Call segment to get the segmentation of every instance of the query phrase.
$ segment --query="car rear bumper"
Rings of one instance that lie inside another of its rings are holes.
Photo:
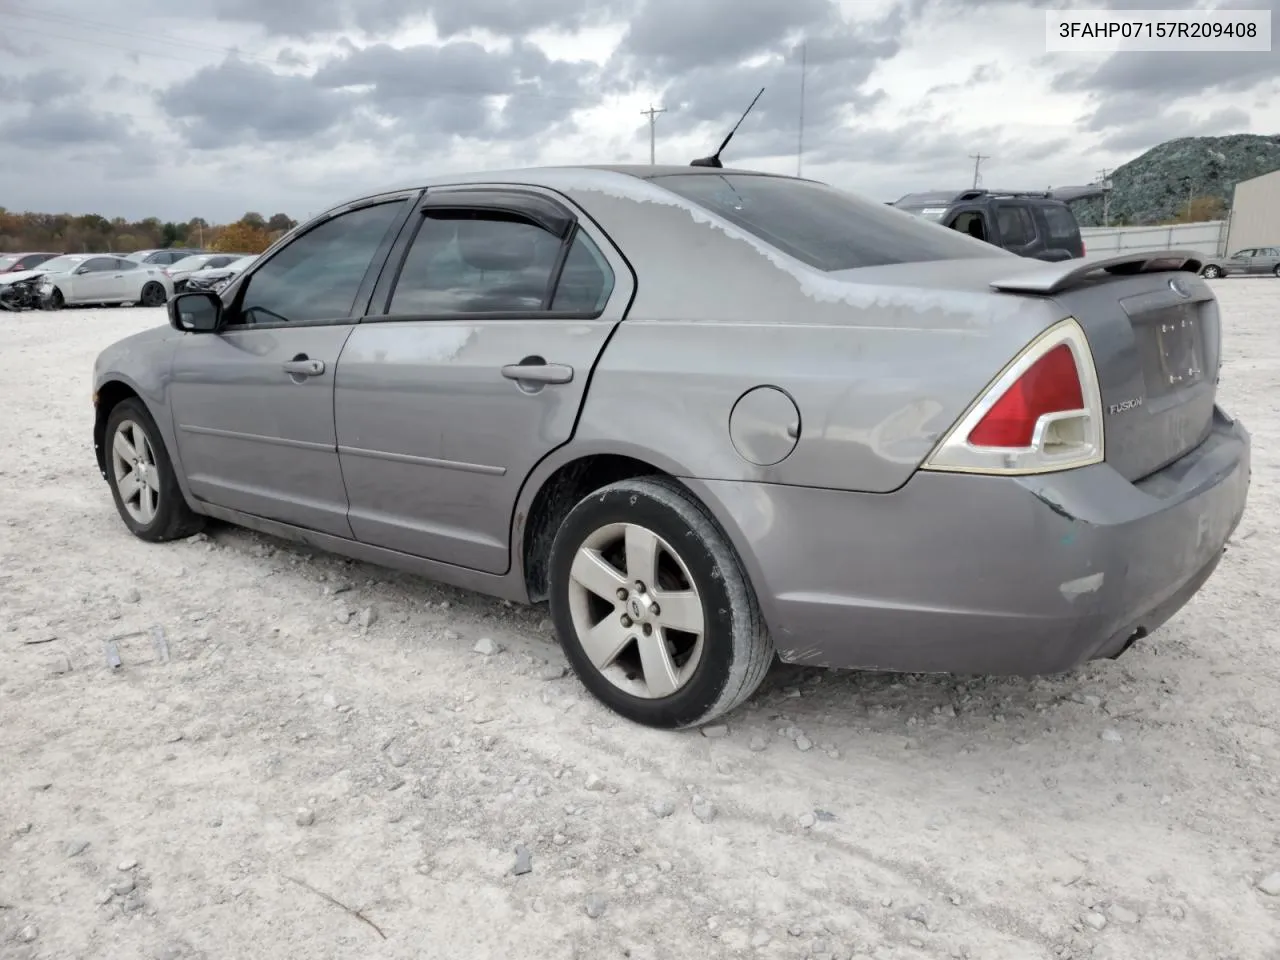
[[[1036,477],[1008,477],[918,472],[896,493],[874,494],[722,481],[688,481],[720,517],[741,552],[783,661],[819,666],[907,671],[1032,675],[1067,670],[1087,660],[1117,655],[1135,638],[1156,629],[1180,609],[1211,575],[1245,507],[1250,479],[1250,438],[1244,429],[1216,411],[1213,431],[1201,446],[1153,476],[1133,485],[1105,464]]]

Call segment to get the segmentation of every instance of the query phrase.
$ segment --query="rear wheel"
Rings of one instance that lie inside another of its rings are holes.
[[[141,305],[148,307],[157,307],[162,305],[167,301],[167,296],[163,286],[160,283],[152,281],[147,283],[143,288],[141,292]]]
[[[552,544],[550,604],[552,617],[568,660],[587,689],[610,709],[635,722],[658,728],[680,728],[703,724],[737,707],[760,686],[775,652],[750,585],[735,552],[708,512],[684,487],[665,477],[647,477],[617,482],[588,495],[568,514]]]
[[[190,536],[202,528],[205,521],[188,507],[177,481],[176,475],[153,419],[141,401],[131,398],[121,402],[113,408],[108,418],[105,435],[108,480],[119,513],[125,524],[135,536],[147,541],[162,542]]]
[[[1220,268],[1213,265],[1205,267],[1202,272],[1203,277],[1212,279],[1217,278],[1222,276],[1222,272]]]

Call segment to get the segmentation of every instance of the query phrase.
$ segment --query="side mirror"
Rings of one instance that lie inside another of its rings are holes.
[[[215,332],[221,325],[223,305],[221,300],[216,294],[201,291],[180,294],[169,300],[167,306],[170,326],[181,332],[202,333]]]

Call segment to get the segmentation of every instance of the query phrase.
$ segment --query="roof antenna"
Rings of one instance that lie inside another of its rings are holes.
[[[731,140],[738,128],[766,89],[762,87],[746,110],[713,155],[693,160],[690,165],[696,167],[703,167],[722,168],[723,166],[719,156]]]

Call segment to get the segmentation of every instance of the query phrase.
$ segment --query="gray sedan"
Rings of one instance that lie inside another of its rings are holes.
[[[1210,577],[1245,507],[1250,477],[1250,436],[1216,404],[1222,324],[1196,255],[1167,251],[1046,263],[1022,258],[887,206],[803,179],[708,167],[556,168],[441,178],[339,205],[288,234],[220,292],[184,293],[170,303],[170,325],[126,338],[101,353],[93,373],[97,461],[126,528],[150,542],[191,536],[208,516],[514,601],[547,602],[565,654],[587,689],[616,712],[643,724],[674,729],[707,722],[748,699],[774,660],[825,667],[1036,675],[1119,654],[1170,618]]]
[[[1215,278],[1225,276],[1272,276],[1280,278],[1280,247],[1259,247],[1240,249],[1228,257],[1205,259],[1201,272],[1206,278]]]

